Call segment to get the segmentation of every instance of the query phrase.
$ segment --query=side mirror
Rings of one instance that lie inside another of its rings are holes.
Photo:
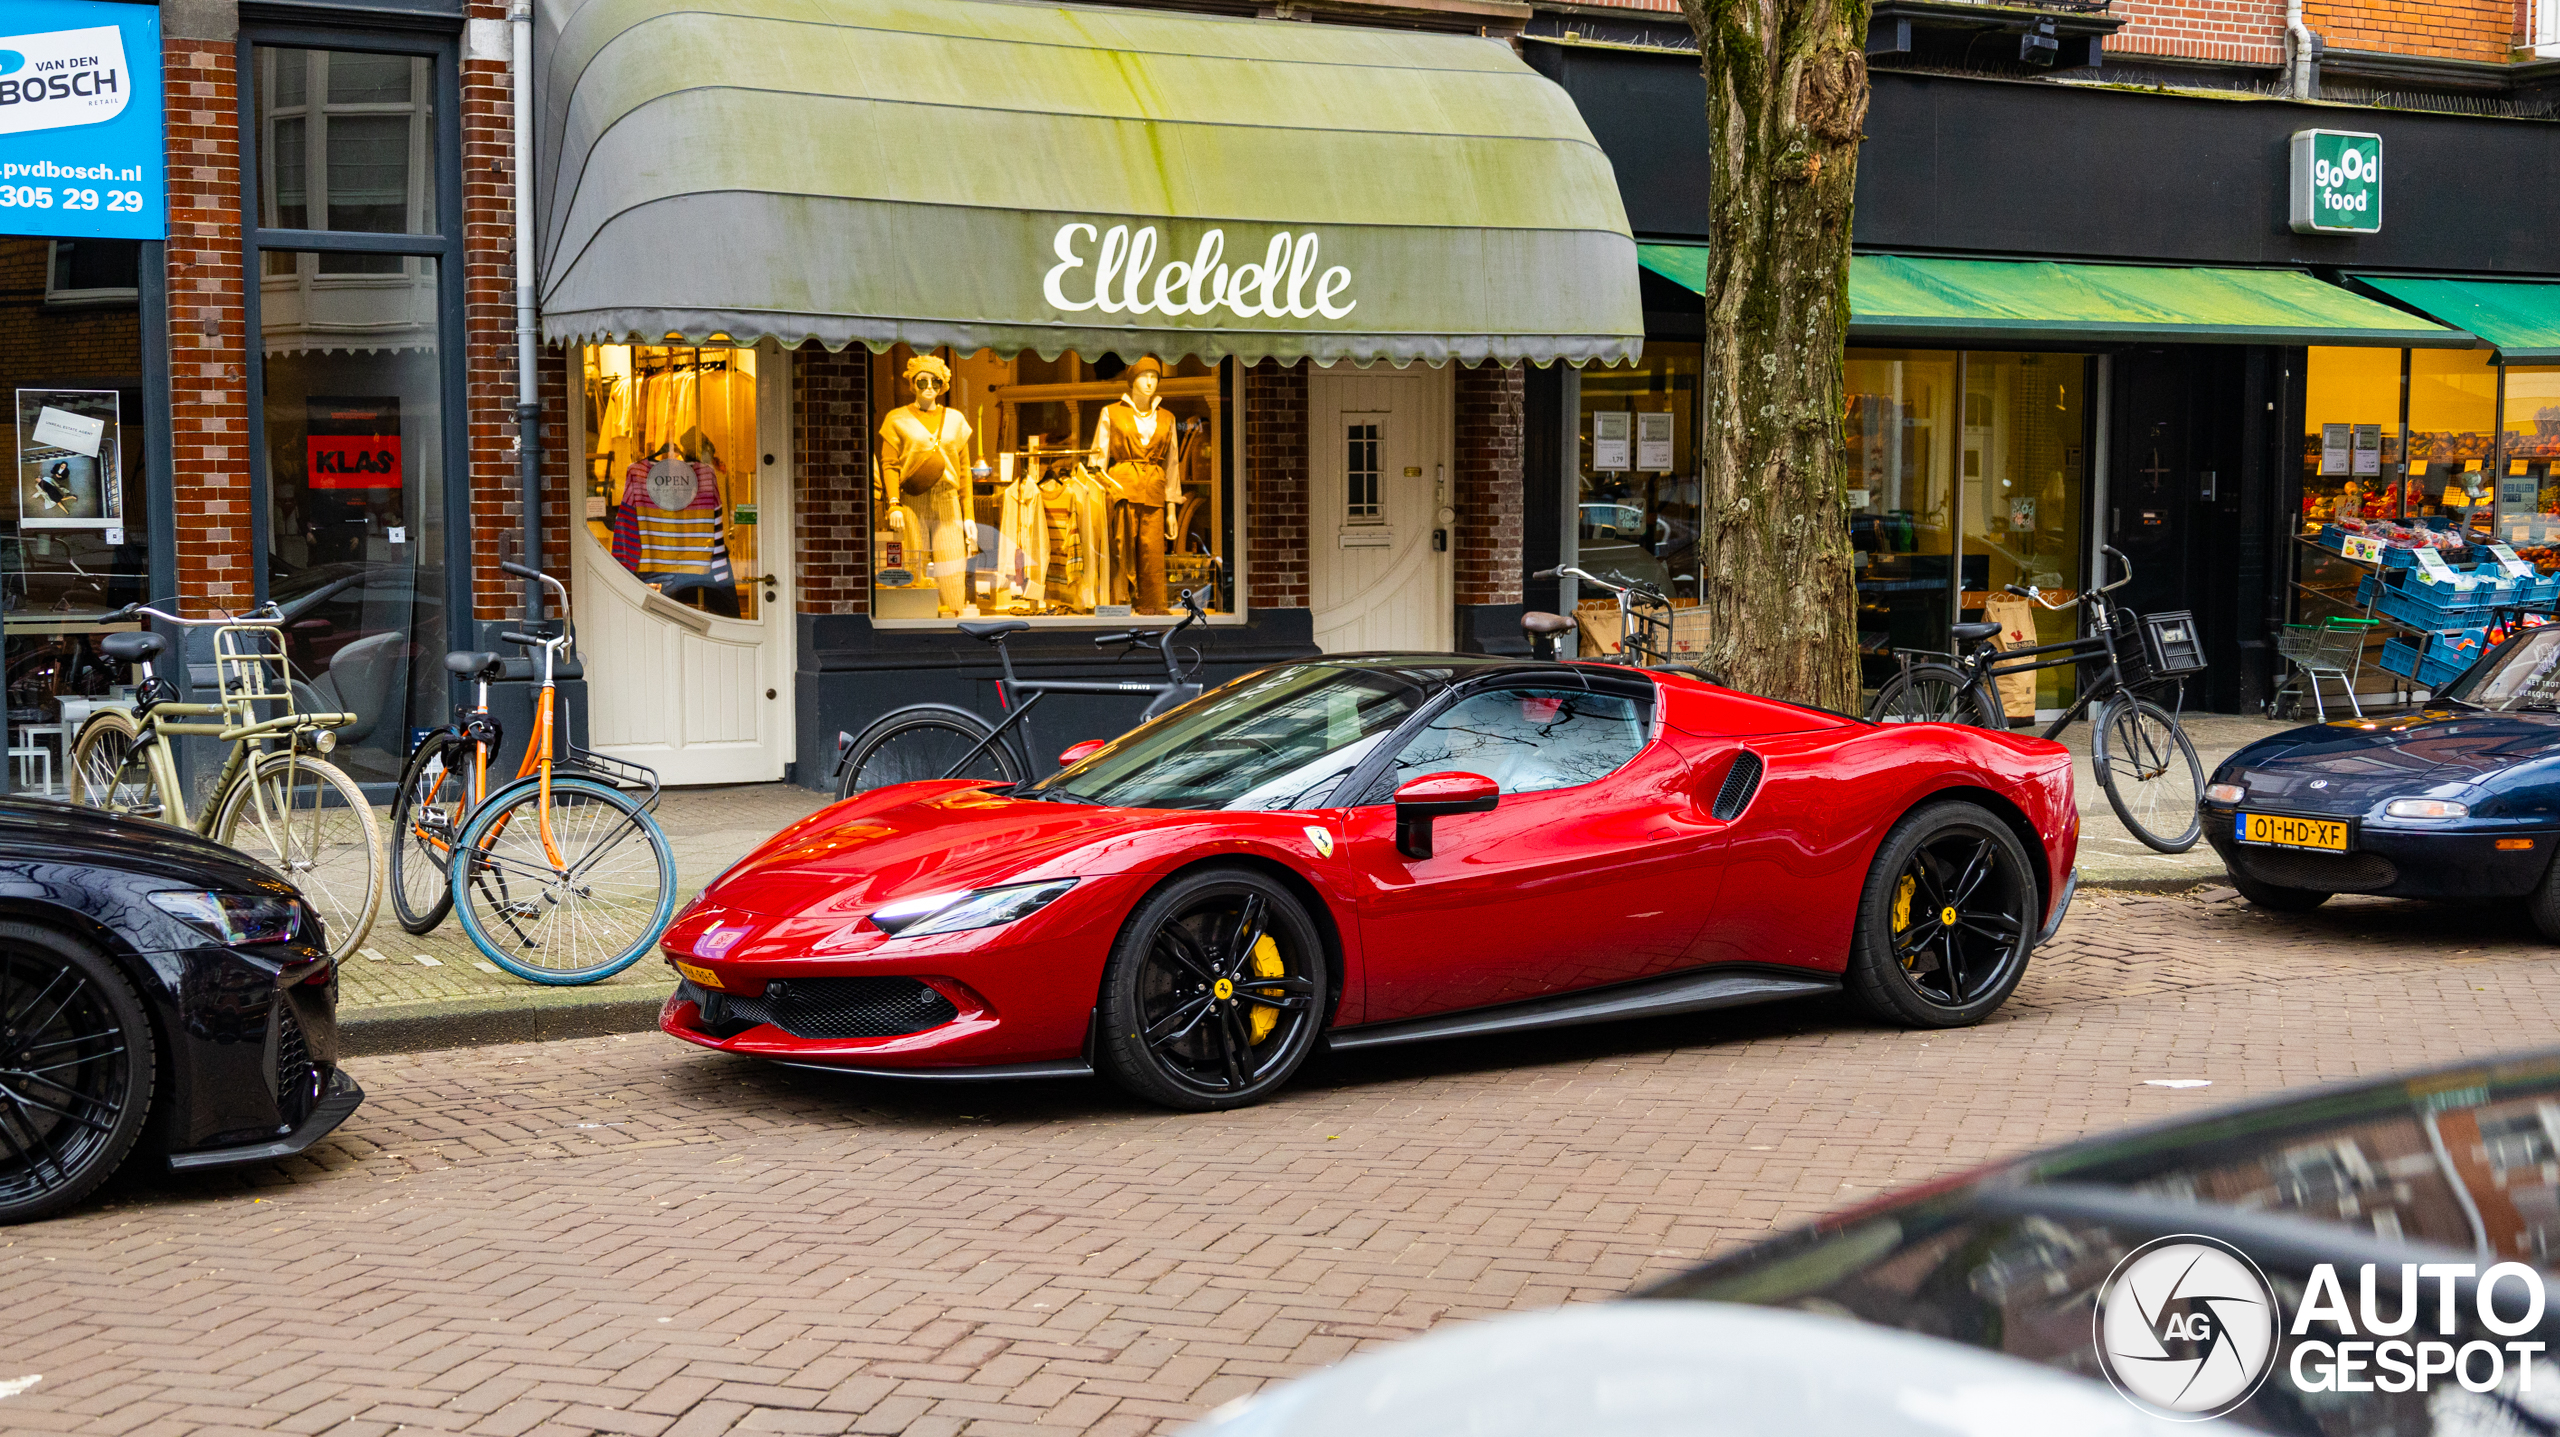
[[[1397,850],[1409,859],[1428,859],[1434,854],[1433,823],[1437,817],[1492,811],[1498,805],[1499,789],[1493,780],[1474,773],[1446,772],[1417,777],[1400,786],[1394,794]]]
[[[1062,769],[1078,763],[1100,751],[1107,746],[1108,741],[1095,739],[1083,741],[1070,746],[1059,755],[1058,762]]]

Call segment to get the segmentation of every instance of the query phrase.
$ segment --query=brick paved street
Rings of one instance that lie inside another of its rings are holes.
[[[58,1433],[299,1433],[1140,1432],[1162,1429],[1262,1383],[1452,1318],[1607,1296],[1778,1225],[2001,1153],[2283,1087],[2552,1042],[2560,964],[2515,913],[2345,899],[2308,918],[2274,918],[2228,898],[2090,894],[1998,1021],[1966,1033],[1903,1035],[1815,1003],[1330,1060],[1269,1107],[1209,1118],[1158,1114],[1089,1083],[925,1089],[753,1066],[643,1035],[357,1059],[372,1100],[337,1138],[305,1159],[258,1171],[149,1186],[77,1216],[0,1233],[0,1389],[0,1430]],[[2143,1086],[2168,1077],[2212,1080],[2190,1091]]]

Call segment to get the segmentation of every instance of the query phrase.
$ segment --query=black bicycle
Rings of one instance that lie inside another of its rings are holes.
[[[970,709],[950,704],[920,703],[891,710],[857,736],[839,732],[835,775],[839,800],[897,783],[936,778],[970,778],[1015,785],[1047,771],[1033,760],[1038,751],[1028,719],[1041,698],[1051,693],[1153,696],[1139,721],[1148,721],[1203,692],[1195,678],[1201,658],[1195,649],[1186,670],[1176,651],[1178,636],[1207,616],[1192,590],[1185,589],[1178,597],[1185,616],[1168,630],[1107,633],[1093,640],[1098,647],[1121,646],[1123,656],[1142,650],[1157,652],[1165,666],[1164,682],[1016,679],[1007,645],[1008,637],[1033,627],[1024,620],[965,621],[958,625],[960,632],[994,646],[1003,672],[996,694],[1004,718],[995,724]]]
[[[1958,623],[1950,631],[1964,656],[1933,655],[1931,662],[1909,662],[1881,687],[1867,714],[1875,722],[1953,722],[2006,731],[2007,721],[1994,684],[2002,676],[2079,664],[2091,671],[2076,702],[2042,734],[2051,740],[2085,712],[2092,713],[2091,765],[2113,811],[2138,840],[2160,853],[2185,853],[2200,839],[2204,769],[2175,712],[2144,697],[2142,691],[2165,684],[2176,686],[2182,708],[2182,675],[2201,670],[2200,661],[2172,669],[2153,659],[2142,631],[2143,622],[2108,596],[2131,581],[2131,562],[2108,546],[2102,551],[2123,566],[2124,576],[2063,603],[2051,602],[2033,587],[2006,586],[2006,590],[2053,612],[2087,605],[2089,633],[2067,643],[2003,650],[1991,643],[2002,627],[1996,622]],[[2181,654],[2192,651],[2191,620],[2156,615],[2151,622],[2165,626],[2162,640]]]

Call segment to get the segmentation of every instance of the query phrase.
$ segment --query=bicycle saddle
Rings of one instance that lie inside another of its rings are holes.
[[[1996,636],[2002,632],[2003,625],[1998,622],[1986,621],[1984,622],[1958,623],[1951,626],[1950,632],[1954,642],[1961,645],[1970,645]]]
[[[467,678],[485,675],[494,676],[494,671],[502,661],[502,656],[494,652],[482,651],[452,651],[445,656],[444,663],[449,672]]]
[[[958,630],[968,636],[984,641],[992,642],[1010,633],[1026,631],[1032,627],[1027,621],[1018,619],[987,621],[964,621],[957,625]]]
[[[98,649],[109,658],[126,663],[152,660],[165,651],[166,642],[162,635],[141,631],[110,633],[98,641]]]
[[[1559,635],[1575,628],[1575,621],[1562,615],[1541,611],[1525,611],[1521,617],[1520,625],[1524,633],[1534,636]]]

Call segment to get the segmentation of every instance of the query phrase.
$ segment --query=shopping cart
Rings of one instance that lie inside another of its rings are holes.
[[[2265,706],[2270,718],[2298,713],[2299,703],[2307,693],[2321,722],[2326,722],[2325,703],[2320,687],[2322,678],[2338,681],[2356,717],[2363,717],[2356,688],[2364,652],[2381,621],[2375,619],[2333,616],[2318,624],[2286,624],[2278,637],[2278,653],[2289,665],[2289,672]]]

